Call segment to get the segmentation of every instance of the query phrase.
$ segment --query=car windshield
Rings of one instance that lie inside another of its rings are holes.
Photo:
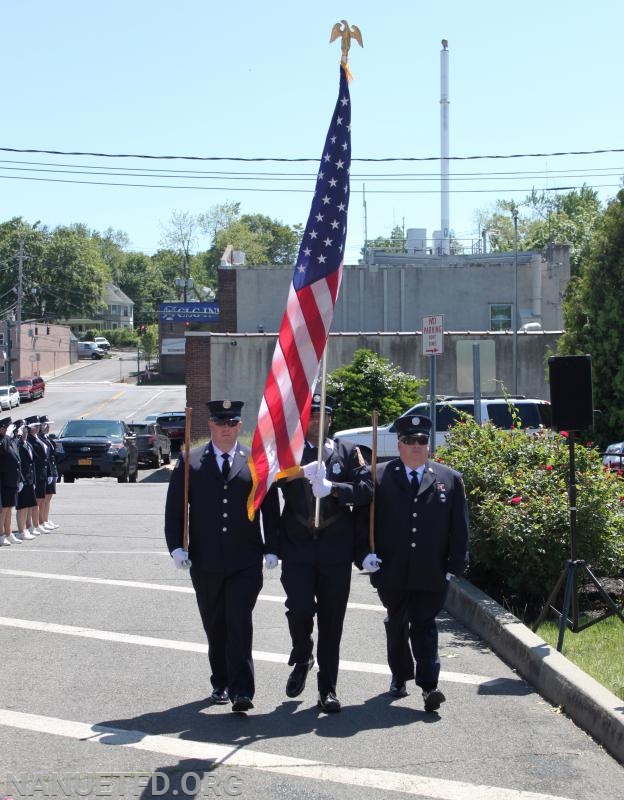
[[[159,416],[157,419],[158,424],[178,424],[183,426],[185,423],[185,415],[183,414],[173,413],[175,414],[163,415]]]
[[[145,424],[130,423],[128,426],[133,433],[142,434],[149,433],[149,426]]]
[[[86,437],[103,438],[112,436],[121,438],[123,435],[123,427],[121,423],[115,421],[89,420],[69,420],[61,432],[60,437]]]
[[[19,380],[15,381],[15,386],[19,387],[20,386],[30,386],[32,382],[29,380]]]
[[[0,394],[5,394],[5,395],[9,393],[9,389],[5,387],[0,387]]]

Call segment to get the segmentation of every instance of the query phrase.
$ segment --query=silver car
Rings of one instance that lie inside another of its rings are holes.
[[[624,470],[624,442],[620,442],[609,445],[606,450],[602,462],[604,467],[613,470]]]

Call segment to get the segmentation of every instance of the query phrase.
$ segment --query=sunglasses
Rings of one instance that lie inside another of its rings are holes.
[[[230,419],[214,419],[210,420],[218,427],[228,427],[233,428],[237,426],[240,422],[240,420]]]
[[[417,434],[415,435],[408,435],[400,437],[399,440],[402,443],[408,445],[412,445],[416,444],[421,445],[429,445],[429,436],[422,434]]]

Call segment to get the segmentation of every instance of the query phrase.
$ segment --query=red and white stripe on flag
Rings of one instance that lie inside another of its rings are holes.
[[[310,410],[312,390],[329,334],[341,281],[346,236],[349,193],[351,111],[347,75],[341,66],[339,94],[326,139],[307,225],[303,235],[285,311],[259,411],[249,462],[254,485],[248,499],[248,517],[252,519],[278,473],[298,467],[303,451]]]

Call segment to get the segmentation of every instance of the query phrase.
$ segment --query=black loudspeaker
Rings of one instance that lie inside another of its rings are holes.
[[[593,427],[593,407],[591,361],[591,355],[580,355],[576,356],[559,356],[548,358],[549,371],[550,393],[552,412],[552,427],[556,430],[576,431],[585,430]]]

